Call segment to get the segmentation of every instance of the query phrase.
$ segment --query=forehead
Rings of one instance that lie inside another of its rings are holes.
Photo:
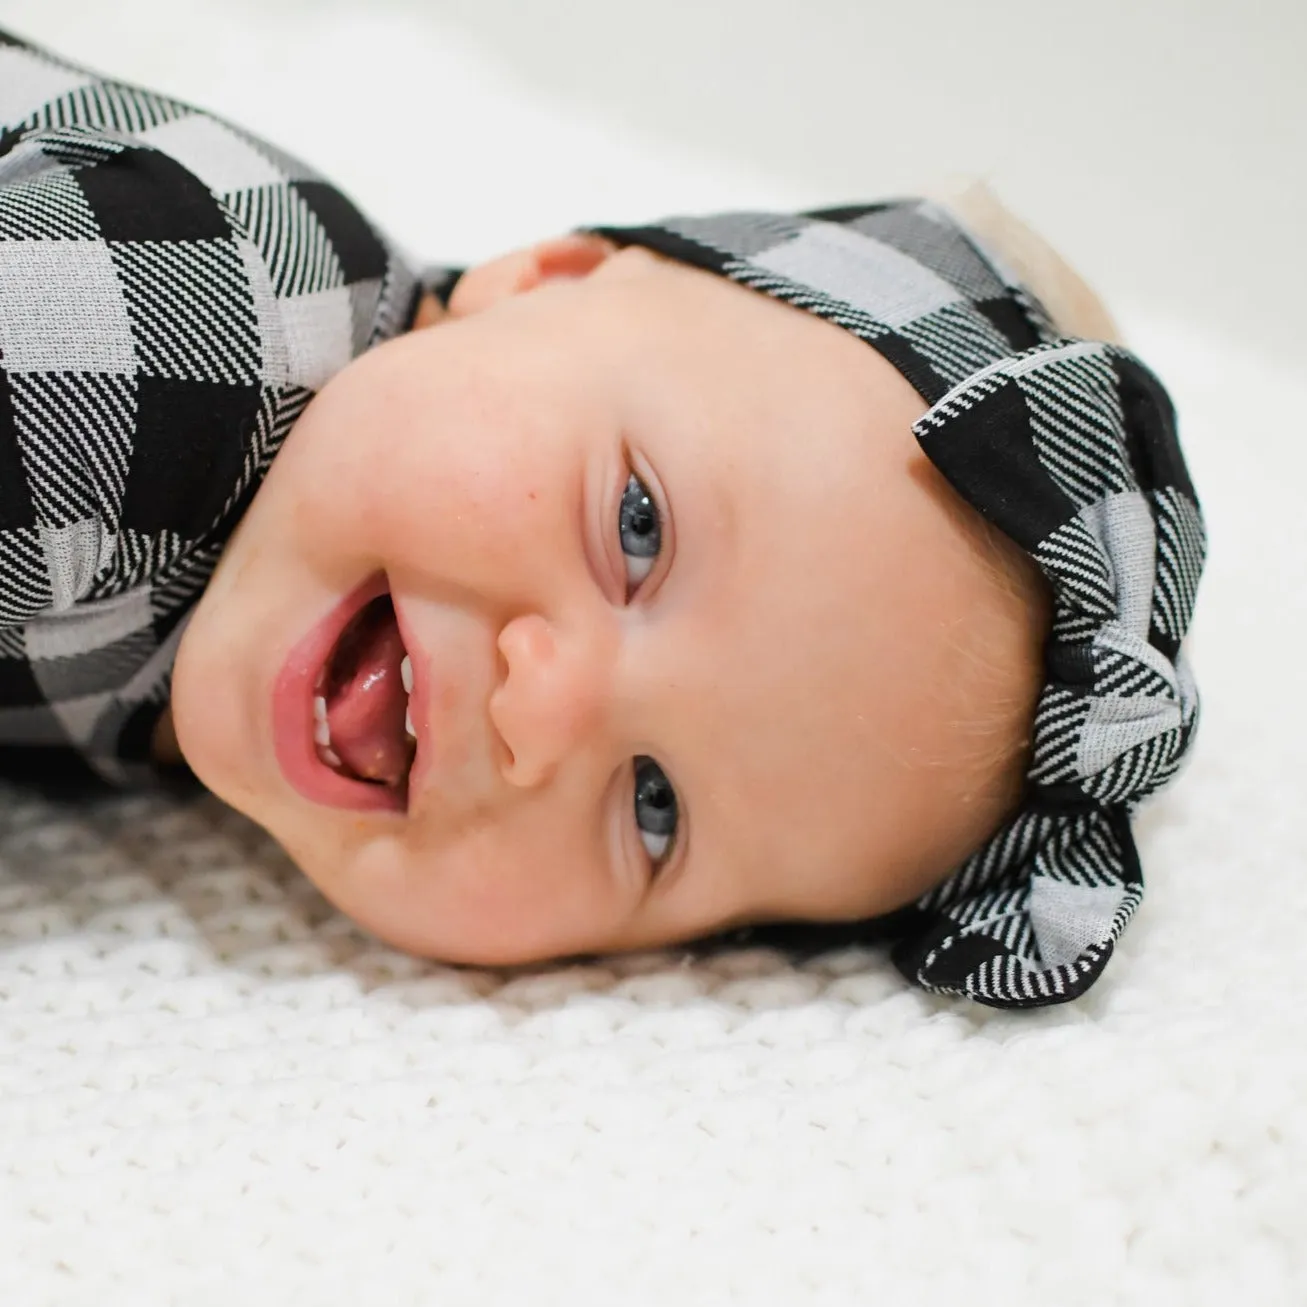
[[[622,417],[629,439],[664,481],[675,528],[677,563],[692,579],[681,583],[697,596],[696,616],[729,643],[767,646],[783,669],[785,643],[820,656],[897,645],[938,598],[953,594],[975,565],[974,551],[956,528],[961,505],[919,449],[912,428],[927,406],[894,367],[851,334],[794,308],[704,272],[672,266],[674,289],[643,322],[641,346],[619,378],[633,401]]]

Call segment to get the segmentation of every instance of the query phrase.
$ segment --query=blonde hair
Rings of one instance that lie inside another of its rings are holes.
[[[1033,719],[1043,680],[1043,648],[1051,618],[1051,590],[1033,558],[954,493],[946,497],[948,511],[981,562],[990,619],[983,623],[960,623],[954,636],[962,683],[952,689],[957,712],[952,724],[964,745],[961,763],[966,802],[990,819],[978,821],[977,845],[1019,803],[1029,760]],[[921,190],[953,213],[988,253],[1035,293],[1063,334],[1121,343],[1121,331],[1096,292],[1052,246],[1006,208],[984,181],[956,178]]]
[[[959,660],[958,708],[951,724],[962,746],[959,758],[970,789],[965,799],[980,809],[1005,815],[1019,802],[1032,743],[1031,729],[1043,680],[1043,649],[1051,618],[1051,592],[1036,563],[1012,541],[959,499],[954,510],[981,563],[987,620],[960,628],[954,641]]]
[[[1124,344],[1120,329],[1105,305],[1081,275],[1049,243],[1007,208],[985,181],[978,179],[950,178],[922,188],[920,193],[947,208],[964,226],[988,256],[994,257],[1039,299],[1063,334]]]

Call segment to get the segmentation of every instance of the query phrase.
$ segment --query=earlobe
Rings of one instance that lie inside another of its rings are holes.
[[[448,314],[452,317],[465,317],[484,310],[506,298],[533,290],[553,280],[583,278],[616,252],[617,246],[600,237],[579,232],[544,241],[471,268],[463,274],[450,297]]]

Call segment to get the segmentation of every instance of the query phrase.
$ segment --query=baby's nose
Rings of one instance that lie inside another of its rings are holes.
[[[571,638],[561,642],[555,629],[540,615],[531,614],[511,619],[499,633],[497,644],[506,666],[504,677],[489,699],[490,719],[506,744],[510,757],[502,772],[512,785],[534,787],[548,780],[564,758],[592,736],[599,723],[608,680],[603,658],[593,643]]]

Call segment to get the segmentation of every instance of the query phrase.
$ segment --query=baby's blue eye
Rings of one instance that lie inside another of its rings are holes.
[[[650,757],[640,756],[635,759],[634,804],[636,822],[645,850],[656,868],[667,859],[675,838],[678,819],[678,807],[675,792],[661,768]]]
[[[620,546],[626,562],[628,596],[650,574],[661,547],[661,522],[657,507],[645,486],[633,472],[621,497],[618,529]]]

